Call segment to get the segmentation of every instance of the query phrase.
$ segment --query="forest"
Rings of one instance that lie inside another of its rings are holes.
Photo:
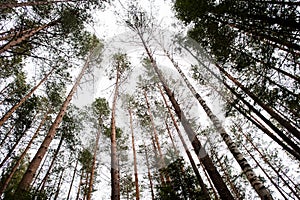
[[[0,0],[0,200],[80,200],[105,199],[120,200],[139,199],[166,200],[217,200],[246,199],[279,200],[300,199],[300,2],[295,0],[109,0]]]

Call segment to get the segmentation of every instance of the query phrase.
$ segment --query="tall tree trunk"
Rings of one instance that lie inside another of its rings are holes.
[[[239,106],[235,105],[234,104],[234,108],[240,112],[245,118],[255,125],[261,130],[265,133],[279,145],[285,150],[299,160],[300,160],[300,156],[299,152],[297,152],[293,149],[292,149],[284,143],[271,132],[257,119],[252,115],[250,113],[250,117],[246,112],[247,111],[242,110]]]
[[[76,200],[79,200],[80,193],[81,189],[82,181],[84,173],[84,171],[85,170],[81,169],[81,173],[79,182],[77,191]]]
[[[38,180],[38,178],[42,172],[47,160],[47,158],[49,154],[48,150],[46,154],[44,157],[43,163],[42,164],[39,168],[38,172],[35,176],[33,181],[30,186],[30,189],[28,190],[32,190],[36,184],[36,183]]]
[[[216,74],[216,73],[209,68],[195,55],[185,46],[181,44],[180,45],[180,46],[190,53],[191,56],[197,60],[199,64],[205,68],[207,70],[216,78],[222,83],[223,83],[226,88],[240,100],[252,111],[264,122],[280,136],[285,142],[291,146],[294,150],[288,150],[290,148],[286,148],[289,153],[290,152],[293,156],[294,155],[298,160],[300,155],[296,152],[300,152],[300,148],[292,141],[269,120],[259,111],[247,101],[231,87],[224,81],[219,77]],[[278,140],[274,140],[284,148],[286,147],[286,145],[282,145],[282,144],[283,143]],[[264,132],[269,135],[272,139],[274,138],[272,133],[268,134],[268,132]],[[259,124],[255,123],[253,123],[257,126]],[[261,125],[257,127],[261,129]],[[268,129],[262,129],[264,131]],[[242,114],[246,117],[243,113],[240,114]],[[234,107],[236,108],[235,104]],[[237,111],[241,112],[240,110]]]
[[[152,113],[150,109],[150,106],[146,92],[146,90],[144,90],[144,95],[147,106],[148,114],[149,114],[150,120],[152,126],[154,137],[158,152],[160,157],[159,162],[159,166],[160,168],[164,168],[166,166],[164,160],[164,159],[160,145],[159,141],[158,136],[155,125]]]
[[[77,158],[73,173],[72,178],[69,189],[68,194],[66,200],[69,200],[71,192],[75,177],[77,171],[77,167],[78,165],[79,159]]]
[[[94,149],[93,156],[92,168],[90,173],[89,188],[88,186],[87,200],[90,200],[92,195],[93,189],[94,176],[95,176],[96,161],[99,143],[101,131],[102,131],[102,122],[100,122],[98,131],[97,132],[96,141]]]
[[[284,119],[279,115],[270,107],[264,103],[254,94],[243,85],[236,79],[233,77],[222,68],[222,67],[215,63],[215,65],[219,70],[219,71],[232,81],[234,84],[240,88],[259,105],[268,113],[275,119],[284,127],[297,138],[300,139],[300,132],[294,127],[286,120]]]
[[[165,120],[165,124],[166,126],[167,132],[172,143],[173,148],[177,156],[179,155],[179,153],[174,141],[174,138],[173,137],[169,126],[167,120]]]
[[[140,198],[139,188],[138,179],[137,163],[136,156],[135,142],[133,128],[132,115],[132,111],[130,107],[128,110],[129,111],[130,121],[130,125],[132,140],[132,146],[134,162],[134,172],[135,182],[136,196],[136,200],[139,200]]]
[[[146,161],[146,162],[148,174],[148,176],[150,187],[152,200],[155,200],[154,189],[152,179],[151,173],[150,169],[149,158],[147,150],[147,147],[144,142],[145,153]]]
[[[120,189],[119,175],[119,171],[118,160],[117,149],[116,132],[115,115],[117,99],[118,95],[119,81],[121,75],[118,69],[117,68],[115,88],[113,102],[112,106],[111,123],[111,188],[112,186],[111,195],[111,199],[114,200],[120,200],[120,194],[119,187]]]
[[[226,180],[230,186],[231,188],[231,189],[235,195],[236,199],[242,199],[240,195],[240,193],[231,179],[231,178],[226,167],[223,164],[220,158],[218,158],[218,156],[214,148],[211,148],[212,157],[213,156],[214,156],[219,165],[223,172],[225,176]]]
[[[52,68],[48,74],[46,74],[46,76],[41,80],[40,81],[37,85],[32,88],[32,90],[28,93],[16,104],[8,111],[6,113],[0,120],[0,127],[4,124],[15,111],[35,92],[41,84],[45,82],[53,72],[54,72],[55,68]]]
[[[281,189],[279,187],[277,183],[275,183],[275,181],[270,177],[268,172],[265,171],[265,170],[256,159],[251,153],[245,146],[245,145],[241,143],[241,144],[247,152],[255,162],[257,165],[263,172],[273,185],[275,187],[285,200],[289,200],[288,199]]]
[[[92,53],[90,53],[80,73],[66,99],[63,103],[59,112],[54,122],[51,126],[45,138],[34,157],[30,163],[27,170],[24,175],[18,186],[17,191],[16,189],[16,194],[23,197],[22,193],[26,192],[28,189],[42,160],[48,149],[50,144],[52,141],[56,133],[56,131],[60,124],[70,102],[73,96],[76,91],[79,84],[85,72],[88,68]]]
[[[234,125],[238,128],[239,132],[241,132],[246,139],[247,143],[251,145],[259,154],[266,164],[268,164],[271,168],[284,183],[297,198],[300,199],[300,197],[297,193],[290,185],[282,176],[279,172],[270,162],[267,158],[257,147],[249,137],[242,131],[241,127],[236,124]],[[284,171],[281,171],[281,173],[285,175],[293,184],[296,189],[297,187],[297,185],[286,175]],[[245,149],[245,146],[244,147]]]
[[[60,176],[59,181],[57,185],[57,188],[55,194],[54,200],[56,200],[58,197],[60,191],[63,178],[64,170],[63,168]]]
[[[34,35],[42,30],[43,30],[49,27],[56,25],[58,22],[58,20],[56,20],[49,23],[36,28],[18,38],[14,39],[10,41],[6,44],[4,46],[0,47],[0,54],[7,51],[11,48],[21,43],[27,39]]]
[[[211,186],[211,188],[213,192],[214,196],[216,200],[220,200],[220,199],[216,190],[213,183],[212,182],[210,177],[205,169],[205,167],[200,161],[200,166],[201,166],[208,181],[210,186]]]
[[[44,117],[40,123],[34,134],[21,155],[18,159],[16,163],[12,169],[10,173],[4,182],[1,189],[0,190],[0,197],[6,189],[10,182],[12,178],[19,166],[23,159],[24,159],[34,140],[38,135],[40,131],[40,130],[43,126],[46,121],[47,117],[48,117],[49,111],[45,113]]]
[[[11,126],[10,128],[6,133],[0,144],[0,148],[2,148],[3,145],[8,137],[12,132],[15,126],[16,125]]]
[[[60,151],[60,149],[63,143],[64,139],[63,133],[61,137],[61,138],[57,147],[53,156],[52,160],[44,177],[40,184],[37,188],[37,190],[42,191],[44,191],[44,188],[46,183],[48,179],[50,174],[51,174],[51,171],[54,165],[58,155]]]
[[[168,110],[168,114],[169,113],[175,127],[179,137],[187,154],[187,155],[192,166],[192,168],[196,176],[203,193],[204,194],[206,199],[210,199],[209,193],[203,180],[196,165],[192,156],[184,139],[182,135],[178,125],[172,112],[168,104],[164,94],[160,86],[158,86],[158,87],[160,91],[161,95],[163,98],[165,105]]]
[[[21,140],[26,134],[27,132],[31,127],[31,125],[34,119],[36,118],[37,114],[35,114],[35,115],[30,123],[31,124],[26,125],[26,128],[25,129],[17,139],[14,144],[9,150],[7,154],[3,160],[2,160],[0,164],[0,168],[2,168],[5,163],[11,156],[11,155],[14,151]]]
[[[217,116],[213,114],[213,113],[204,100],[191,84],[185,75],[177,64],[169,54],[168,52],[164,50],[167,56],[173,64],[173,65],[177,70],[185,82],[191,92],[195,98],[196,98],[203,109],[212,122],[214,126],[216,131],[220,134],[227,146],[230,151],[238,163],[245,174],[248,180],[257,193],[261,198],[262,199],[272,199],[271,195],[270,193],[259,179],[255,173],[246,159],[240,151],[235,143],[227,133]]]
[[[191,126],[182,111],[172,92],[167,85],[167,83],[165,79],[158,68],[156,62],[153,57],[145,42],[141,32],[140,32],[139,28],[135,28],[136,31],[141,40],[145,50],[148,56],[153,68],[162,84],[164,89],[174,108],[177,116],[181,121],[184,128],[189,138],[189,139],[193,146],[196,154],[201,163],[202,162],[215,185],[219,193],[222,198],[227,200],[232,199],[234,199],[232,195],[228,189],[221,176],[214,165],[211,159],[204,148],[201,144],[197,137],[195,132],[192,130]]]

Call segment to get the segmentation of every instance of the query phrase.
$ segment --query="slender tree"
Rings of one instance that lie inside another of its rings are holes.
[[[120,194],[119,169],[118,162],[117,147],[117,143],[116,138],[117,140],[116,125],[115,116],[117,99],[119,91],[119,87],[121,76],[129,66],[129,62],[127,60],[126,55],[122,54],[118,54],[114,56],[114,60],[115,60],[114,66],[116,73],[116,79],[112,106],[111,119],[111,182],[112,180],[111,187],[112,185],[111,198],[114,200],[119,200],[120,198]]]
[[[20,183],[17,192],[16,190],[16,195],[20,196],[24,196],[26,195],[21,195],[19,194],[24,194],[29,189],[30,183],[31,183],[38,168],[44,156],[48,149],[50,144],[53,139],[65,113],[70,102],[73,96],[76,91],[79,84],[84,74],[88,68],[93,55],[91,50],[90,54],[88,55],[84,65],[72,88],[63,104],[54,122],[50,128],[44,140],[39,149],[30,163],[28,169],[24,175]],[[93,40],[95,41],[91,41],[91,45],[97,45],[97,41]]]
[[[134,172],[135,182],[136,196],[136,200],[139,200],[140,198],[139,186],[138,177],[137,163],[136,154],[135,144],[134,140],[135,142],[134,136],[132,115],[132,110],[129,106],[128,112],[129,112],[130,121],[130,125],[132,140],[132,147],[134,162]]]
[[[191,83],[189,81],[178,65],[173,59],[169,53],[164,49],[166,55],[170,60],[173,64],[173,65],[177,70],[185,82],[189,89],[202,107],[212,122],[214,126],[216,131],[220,134],[227,146],[236,160],[247,177],[248,180],[252,186],[258,194],[262,199],[272,199],[271,195],[270,193],[259,179],[255,173],[246,159],[240,151],[235,143],[222,125],[220,121],[215,114],[214,115],[211,109],[210,109],[205,101],[195,89]]]
[[[140,13],[133,11],[132,18],[135,20],[130,21],[126,21],[127,25],[138,35],[149,59],[149,61],[154,70],[163,86],[164,89],[175,110],[177,116],[180,120],[188,136],[200,161],[204,165],[219,193],[222,198],[227,199],[233,199],[233,197],[213,163],[211,159],[201,144],[195,133],[191,127],[187,119],[183,113],[177,101],[174,96],[161,72],[158,68],[157,64],[144,38],[144,32],[147,27],[142,25],[147,23],[145,18],[146,16],[142,13]]]

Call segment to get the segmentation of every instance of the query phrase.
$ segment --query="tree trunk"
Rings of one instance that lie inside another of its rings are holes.
[[[56,131],[60,124],[70,102],[73,96],[76,91],[79,84],[85,72],[88,68],[90,59],[91,59],[91,53],[90,53],[80,73],[66,99],[62,105],[60,110],[54,122],[51,126],[45,138],[34,157],[30,163],[27,170],[24,175],[18,186],[16,193],[17,195],[22,196],[24,196],[21,194],[27,191],[40,164],[49,147],[49,146],[53,139],[56,133]]]
[[[229,89],[232,94],[233,94],[240,100],[252,111],[263,121],[281,137],[285,142],[291,146],[294,150],[289,151],[288,148],[286,148],[288,152],[289,152],[293,155],[298,159],[300,160],[297,152],[300,152],[300,148],[294,143],[281,131],[269,120],[265,118],[262,114],[247,101],[239,94],[224,81],[215,74],[217,73],[214,72],[205,65],[202,61],[198,59],[198,57],[193,54],[188,48],[183,45],[180,46],[182,47],[189,52],[191,56],[197,60],[199,64],[205,68],[207,70],[216,78],[221,82],[222,82],[227,89]],[[283,145],[281,144],[283,143],[278,140],[276,140],[276,142],[285,148],[285,145]],[[268,134],[272,139],[274,138],[272,132],[270,135],[266,132],[264,133]],[[247,116],[242,113],[244,116],[248,118],[248,116]],[[261,126],[257,126],[260,128],[261,130]],[[264,131],[268,129],[262,129]],[[255,125],[258,125],[256,122]],[[239,110],[238,110],[239,112],[241,111]]]
[[[72,177],[71,183],[69,189],[68,194],[66,200],[69,200],[72,188],[76,173],[79,160],[78,158],[77,158],[74,170]]]
[[[116,131],[115,119],[116,103],[118,95],[119,81],[121,75],[120,74],[119,70],[117,70],[116,82],[114,95],[112,107],[111,124],[111,188],[112,186],[111,195],[111,199],[114,200],[120,200],[120,192],[119,188],[120,188],[119,176],[119,172],[118,159],[117,150]]]
[[[45,82],[53,72],[54,72],[55,68],[52,68],[50,72],[41,80],[40,81],[36,86],[32,88],[32,90],[28,93],[16,104],[8,111],[6,113],[0,120],[0,127],[4,124],[15,111],[35,92],[41,84]]]
[[[173,64],[173,65],[177,70],[185,82],[191,92],[195,98],[196,98],[203,109],[212,122],[214,126],[216,131],[220,134],[227,146],[230,151],[238,163],[245,174],[248,180],[257,193],[261,198],[262,199],[272,199],[271,195],[270,193],[259,179],[255,173],[246,159],[240,151],[235,143],[227,133],[226,131],[219,120],[216,115],[214,115],[210,108],[208,106],[205,101],[199,94],[191,84],[185,75],[177,64],[169,54],[169,53],[164,50],[167,56]]]
[[[168,105],[167,101],[160,86],[158,86],[158,87],[160,91],[161,95],[163,98],[165,105],[168,110],[168,114],[169,113],[175,127],[179,137],[183,145],[188,157],[190,162],[192,166],[192,168],[196,176],[203,193],[204,194],[206,199],[210,199],[209,193],[203,180],[196,165],[192,156],[184,139],[178,126],[174,116],[169,106]]]
[[[63,133],[61,137],[61,138],[54,154],[50,165],[48,168],[48,169],[43,179],[40,184],[37,188],[37,190],[42,191],[44,191],[44,188],[49,176],[54,165],[61,147],[63,143],[64,139]]]
[[[2,147],[5,142],[5,141],[12,132],[15,126],[14,125],[10,127],[9,131],[7,131],[7,132],[2,140],[0,144],[0,148],[2,148]]]
[[[232,81],[234,84],[240,88],[259,105],[268,113],[275,119],[284,127],[297,138],[299,139],[300,137],[300,132],[294,127],[286,120],[284,119],[279,115],[270,107],[261,101],[258,97],[245,87],[236,79],[233,77],[222,68],[222,67],[215,63],[215,65],[219,70],[219,71]]]
[[[80,179],[77,191],[76,200],[80,200],[79,199],[81,189],[82,181],[84,173],[84,171],[82,168],[81,171]]]
[[[200,161],[200,166],[201,166],[208,181],[210,186],[211,186],[211,188],[213,192],[214,196],[216,200],[220,200],[220,199],[216,190],[213,183],[212,183],[211,179],[208,174],[206,170],[205,171],[205,167]]]
[[[215,148],[211,148],[212,157],[213,156],[214,156],[219,165],[225,176],[226,180],[230,186],[231,188],[231,189],[235,195],[236,199],[242,199],[240,195],[240,193],[231,179],[231,178],[226,167],[224,167],[222,162],[221,159],[219,159],[217,154],[215,150],[213,149]]]
[[[37,114],[33,117],[33,118],[29,125],[28,126],[27,124],[25,129],[17,139],[15,142],[15,143],[11,148],[4,159],[2,160],[0,164],[0,168],[2,168],[5,163],[10,157],[11,155],[14,151],[17,146],[21,140],[26,134],[29,129],[31,128],[31,125],[34,119],[36,118]]]
[[[232,195],[228,189],[221,176],[214,165],[211,159],[204,148],[201,144],[197,137],[195,132],[192,129],[188,121],[182,111],[172,92],[167,85],[167,83],[165,79],[158,68],[156,62],[152,56],[152,55],[146,44],[142,35],[142,34],[138,28],[137,27],[136,31],[141,40],[145,50],[149,58],[153,68],[162,84],[164,89],[174,108],[177,116],[181,121],[184,128],[189,138],[189,139],[193,146],[196,154],[201,163],[202,162],[210,176],[219,193],[222,198],[227,200],[232,199],[234,199]]]
[[[269,173],[265,171],[265,170],[255,158],[251,153],[245,146],[245,145],[241,143],[241,144],[247,152],[255,162],[257,165],[263,172],[274,186],[282,196],[285,200],[289,200],[288,199],[279,187],[277,183],[275,183],[273,179],[269,176]]]
[[[96,164],[96,160],[99,143],[100,136],[102,129],[101,130],[102,124],[101,122],[99,125],[99,127],[96,138],[96,143],[95,143],[93,159],[91,173],[90,172],[89,188],[88,186],[87,200],[90,200],[92,195],[93,189],[93,185],[95,173]]]
[[[165,124],[166,126],[167,132],[172,143],[173,148],[177,156],[179,156],[179,153],[177,148],[174,142],[173,136],[172,136],[169,125],[168,126],[167,120],[165,120]]]
[[[262,154],[262,153],[253,142],[241,129],[236,123],[235,125],[238,129],[243,135],[246,139],[247,143],[250,143],[254,150],[255,149],[257,151],[266,164],[268,164],[277,175],[284,183],[297,198],[300,199],[300,197],[297,193],[290,185],[282,176],[279,172],[269,161],[266,157],[266,156]],[[281,171],[293,184],[296,189],[297,187],[297,185],[291,180],[289,178],[284,172],[285,171]],[[245,146],[244,147],[245,149]]]
[[[154,137],[158,152],[160,157],[159,162],[159,168],[164,168],[166,166],[164,160],[164,159],[161,148],[159,142],[158,136],[155,125],[152,113],[150,109],[150,105],[147,97],[146,90],[144,90],[144,95],[147,106],[147,108],[150,119],[153,131]]]
[[[0,55],[4,52],[5,52],[11,48],[21,43],[27,39],[34,35],[42,30],[55,25],[59,22],[56,20],[41,26],[37,28],[33,29],[29,32],[25,34],[20,37],[10,41],[6,44],[4,46],[0,47]]]
[[[261,124],[259,120],[257,119],[252,115],[248,116],[246,112],[244,111],[239,107],[235,105],[234,104],[234,108],[240,112],[244,117],[255,125],[261,130],[265,133],[279,145],[285,150],[292,155],[297,159],[300,160],[300,154],[296,151],[293,149],[292,149],[284,143],[271,132],[262,124]]]
[[[38,135],[40,131],[40,130],[43,126],[46,121],[47,117],[48,117],[49,111],[46,113],[45,113],[44,117],[40,123],[40,125],[39,125],[31,139],[27,145],[25,149],[21,155],[12,169],[10,173],[3,184],[1,189],[0,190],[0,197],[6,189],[10,182],[12,178],[19,166],[23,159],[24,159],[34,140]]]
[[[150,168],[149,159],[146,144],[145,146],[145,142],[144,145],[145,151],[146,163],[148,172],[148,176],[150,187],[152,200],[155,200],[154,189],[152,179]]]
[[[60,176],[59,181],[57,185],[57,188],[55,194],[54,200],[56,200],[58,197],[60,191],[63,178],[64,170],[65,169],[63,169]]]
[[[128,110],[129,111],[130,121],[130,126],[132,138],[132,146],[134,162],[134,174],[135,180],[136,196],[136,200],[139,200],[140,198],[139,188],[138,179],[137,163],[136,156],[135,142],[133,128],[132,115],[132,111],[130,107]]]

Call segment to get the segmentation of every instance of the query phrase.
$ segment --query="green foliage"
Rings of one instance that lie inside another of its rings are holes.
[[[92,106],[93,115],[95,115],[97,119],[101,122],[106,118],[109,116],[110,112],[109,104],[107,100],[104,98],[96,98],[94,102],[92,103],[91,108]]]
[[[178,158],[177,160],[171,163],[165,168],[161,170],[162,173],[170,177],[170,182],[167,181],[165,185],[161,185],[157,187],[157,199],[161,200],[178,199],[193,199],[198,200],[205,199],[205,196],[202,194],[201,189],[198,184],[197,180],[190,167],[186,168],[184,166],[184,162],[183,158]]]
[[[80,162],[82,166],[82,170],[84,170],[89,173],[91,171],[92,167],[93,156],[92,152],[88,149],[82,149],[84,150],[80,151],[79,156],[79,162]]]
[[[80,119],[78,115],[79,113],[79,109],[73,105],[70,105],[66,113],[63,118],[61,125],[59,128],[58,133],[62,133],[61,134],[69,149],[73,151],[75,150],[75,147],[78,142],[78,140],[76,136],[82,127],[82,124]]]
[[[18,185],[27,169],[29,161],[29,157],[24,157],[26,158],[22,160],[19,166],[17,171],[14,173],[13,177],[10,182],[4,193],[4,200],[13,200],[14,198],[14,194],[18,186]],[[0,182],[0,188],[3,186],[1,185],[5,183],[4,182],[9,175],[9,174],[19,158],[18,155],[3,172],[2,171]],[[30,197],[31,194],[29,192],[28,195]],[[29,199],[31,198],[27,198]]]
[[[104,130],[103,133],[106,137],[110,138],[111,134],[111,127],[104,126]],[[122,134],[123,132],[121,128],[116,127],[116,139],[118,139],[122,137]]]

